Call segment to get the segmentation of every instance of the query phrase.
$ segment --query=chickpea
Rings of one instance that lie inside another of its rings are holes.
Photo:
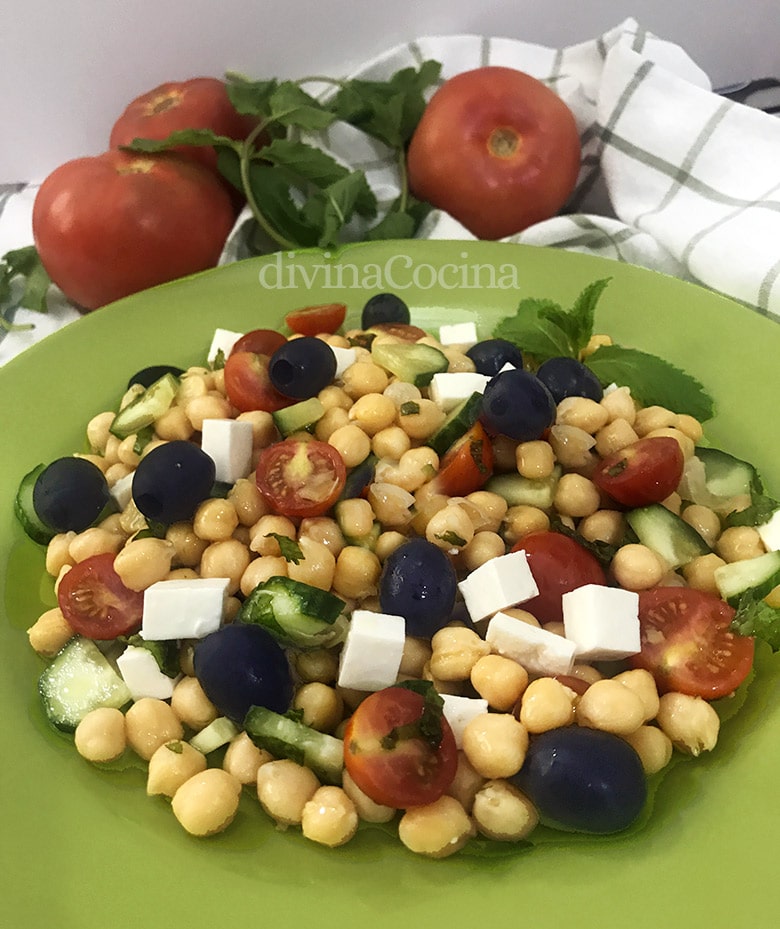
[[[647,435],[654,430],[673,427],[677,420],[677,414],[663,407],[656,405],[643,408],[637,411],[634,424],[634,428],[638,436],[642,437]]]
[[[690,755],[697,756],[703,751],[711,751],[717,743],[719,733],[720,719],[711,704],[701,698],[675,692],[663,694],[660,700],[659,711],[657,715],[657,722],[663,732],[668,736],[675,748]]]
[[[681,514],[683,520],[695,529],[710,546],[714,544],[721,531],[720,517],[709,507],[696,504],[692,504],[685,507]]]
[[[369,488],[367,498],[377,518],[385,527],[402,527],[408,524],[413,518],[412,509],[415,505],[415,497],[403,488],[392,483],[378,481],[371,484]]]
[[[556,459],[563,467],[582,470],[590,468],[594,461],[592,450],[596,443],[594,437],[588,432],[576,426],[561,424],[557,424],[550,428],[549,442]]]
[[[246,546],[234,538],[228,540],[211,543],[203,553],[200,566],[200,573],[202,577],[218,578],[225,578],[229,579],[228,592],[232,596],[239,591],[241,579],[250,562],[250,553]]]
[[[104,454],[108,442],[111,435],[109,431],[115,417],[114,413],[110,411],[106,411],[96,415],[88,422],[86,430],[87,439],[90,446],[91,451],[96,454]]]
[[[197,536],[191,523],[187,522],[177,522],[170,525],[166,532],[165,540],[173,545],[173,551],[172,564],[183,567],[196,567],[200,562],[202,555],[209,543]]]
[[[663,559],[656,552],[644,545],[632,543],[619,548],[614,557],[611,565],[613,573],[620,586],[628,590],[637,591],[646,590],[657,585],[667,572],[668,567]]]
[[[425,531],[426,539],[433,544],[446,551],[464,548],[472,539],[474,535],[473,525],[465,508],[451,502],[431,516]]]
[[[555,456],[549,442],[539,440],[519,443],[515,449],[517,471],[524,477],[535,480],[544,479],[551,475],[555,462]]]
[[[148,796],[164,795],[172,798],[180,786],[192,777],[206,769],[207,763],[205,755],[186,742],[179,740],[167,741],[158,747],[149,760],[146,791]]]
[[[430,804],[408,808],[399,821],[398,832],[401,842],[413,852],[435,858],[446,857],[460,850],[474,834],[474,827],[468,815],[459,802],[452,797],[445,795]]]
[[[337,653],[328,649],[315,649],[310,651],[298,652],[294,659],[295,669],[302,682],[319,682],[325,684],[333,683],[337,679],[339,666]]]
[[[430,661],[432,656],[432,645],[425,639],[406,636],[399,673],[412,678],[419,678]]]
[[[278,433],[271,413],[264,411],[249,411],[240,413],[235,419],[240,422],[248,422],[252,425],[253,441],[253,450],[258,451],[268,446],[278,438]]]
[[[80,755],[89,761],[98,763],[109,762],[123,755],[126,746],[125,719],[120,710],[107,707],[100,707],[87,713],[77,725],[74,735],[76,749]]]
[[[528,797],[506,780],[488,780],[476,794],[472,810],[472,816],[480,833],[495,841],[519,841],[529,835],[540,821],[536,809]]]
[[[398,461],[401,457],[411,446],[411,440],[405,431],[398,425],[392,425],[374,434],[372,439],[371,450],[380,459],[384,458]]]
[[[344,546],[337,559],[333,581],[333,588],[338,595],[350,599],[361,600],[376,593],[381,570],[381,564],[375,554],[369,550],[358,546]]]
[[[694,444],[699,443],[703,436],[703,428],[700,422],[693,417],[687,414],[678,414],[674,423],[674,427],[690,438]]]
[[[356,539],[366,536],[370,533],[374,525],[375,515],[369,501],[363,498],[349,498],[336,503],[336,519],[344,536]]]
[[[501,712],[510,712],[528,685],[528,673],[519,663],[499,655],[491,654],[480,658],[472,668],[470,678],[473,687],[482,698],[486,699],[490,707]]]
[[[625,533],[625,519],[620,511],[601,509],[582,519],[578,525],[578,530],[583,537],[589,541],[601,541],[618,546]]]
[[[338,407],[347,410],[352,406],[353,401],[345,392],[342,388],[332,384],[324,388],[319,392],[318,397],[325,411]]]
[[[479,531],[474,534],[472,538],[461,550],[459,554],[459,564],[469,572],[474,570],[488,561],[505,553],[506,547],[503,539],[496,532],[486,531]]]
[[[299,563],[291,562],[287,564],[287,575],[295,580],[325,590],[330,590],[335,573],[336,559],[333,553],[322,543],[306,537],[301,537],[298,542],[303,558]]]
[[[575,473],[567,473],[562,475],[557,485],[554,496],[554,507],[560,514],[575,517],[587,517],[596,512],[599,508],[601,498],[598,490],[593,482],[582,475]]]
[[[520,721],[529,733],[536,734],[555,728],[568,725],[574,721],[574,692],[557,680],[550,677],[542,677],[530,682],[521,697],[519,717]]]
[[[639,756],[645,773],[649,776],[663,769],[671,759],[673,748],[672,743],[668,736],[657,726],[643,725],[634,732],[623,737],[635,750]]]
[[[710,593],[719,595],[718,587],[715,578],[715,573],[718,568],[723,566],[727,563],[718,555],[713,552],[693,559],[681,568],[683,576],[690,587]]]
[[[177,819],[186,831],[194,835],[204,837],[224,831],[232,821],[238,809],[241,790],[241,784],[236,778],[220,768],[211,768],[193,776],[176,791],[172,801],[172,809]]]
[[[343,391],[353,400],[370,393],[382,393],[388,386],[389,378],[384,369],[370,361],[358,361],[345,370],[342,375]]]
[[[646,722],[655,718],[659,708],[659,697],[657,687],[652,674],[644,669],[633,669],[618,674],[612,679],[619,682],[634,692],[641,700],[644,710],[644,721]]]
[[[356,424],[350,423],[341,426],[332,432],[327,439],[328,444],[334,447],[342,457],[347,468],[355,467],[366,459],[371,451],[371,441],[368,435]]]
[[[246,732],[241,732],[230,741],[225,753],[222,765],[223,769],[232,775],[242,784],[248,785],[256,783],[258,770],[264,764],[274,759],[266,750],[258,748]]]
[[[219,714],[217,709],[205,694],[199,680],[193,676],[185,676],[175,684],[171,698],[171,708],[183,724],[196,731],[200,731],[216,719]]]
[[[259,800],[264,810],[281,826],[300,825],[305,804],[313,797],[320,784],[316,776],[311,770],[288,759],[270,761],[259,768],[257,776],[257,791]]]
[[[303,685],[296,692],[293,704],[294,708],[303,712],[303,722],[310,727],[319,731],[328,733],[332,732],[341,721],[344,713],[344,706],[343,699],[334,688],[319,682],[311,682]]]
[[[408,406],[404,403],[398,410],[398,423],[412,440],[424,440],[430,437],[443,423],[446,415],[440,407],[431,400],[425,399],[411,402]]]
[[[319,516],[321,517],[308,517],[301,520],[298,532],[299,545],[304,537],[323,544],[336,558],[346,543],[338,523],[329,517]]]
[[[388,428],[395,422],[396,414],[396,407],[392,399],[381,393],[368,393],[358,398],[348,411],[349,420],[354,422],[369,436],[373,436],[382,430]]]
[[[95,526],[78,533],[71,541],[69,547],[69,554],[75,564],[95,555],[110,553],[116,555],[124,545],[124,536],[104,528]]]
[[[611,732],[617,735],[627,735],[639,728],[645,720],[645,706],[641,698],[633,691],[618,681],[608,678],[592,683],[578,701],[576,708],[576,719],[579,725]]]
[[[507,501],[499,495],[488,491],[480,490],[469,494],[466,498],[479,512],[481,519],[475,523],[475,530],[498,532],[505,517],[508,509]]]
[[[168,703],[156,698],[144,697],[134,703],[126,712],[125,721],[128,745],[143,759],[148,761],[160,745],[170,741],[180,740],[183,736],[182,724]]]
[[[490,654],[491,646],[472,630],[461,626],[446,626],[435,633],[431,640],[432,652],[430,660],[430,670],[435,678],[444,681],[461,681],[468,680],[474,666],[478,660]]]
[[[50,541],[47,547],[45,565],[46,571],[50,576],[55,577],[59,575],[62,568],[66,566],[71,566],[75,563],[69,551],[70,544],[76,537],[76,533],[70,530],[69,532],[56,534]]]
[[[31,646],[38,654],[49,658],[54,657],[75,634],[75,630],[71,626],[62,613],[58,606],[43,613],[33,625],[27,631],[28,638]]]
[[[372,823],[385,823],[391,821],[396,815],[395,808],[378,804],[365,794],[354,782],[346,770],[343,774],[343,789],[352,802],[360,820]]]
[[[597,432],[595,449],[600,456],[604,458],[638,441],[638,435],[628,420],[621,418],[612,419],[606,426]]]
[[[172,543],[166,540],[154,538],[144,538],[128,542],[117,555],[114,561],[114,569],[126,587],[136,591],[144,590],[153,584],[166,578],[170,570],[175,549]]]
[[[503,536],[508,544],[512,544],[531,532],[542,530],[548,530],[550,526],[550,519],[544,511],[536,507],[523,504],[509,507],[503,522]]]
[[[528,733],[524,726],[511,714],[499,713],[485,713],[474,718],[465,726],[462,736],[462,747],[469,761],[477,772],[487,778],[503,778],[513,776],[522,766],[528,747]]]
[[[632,398],[628,387],[620,387],[605,393],[599,404],[607,411],[609,423],[617,419],[621,419],[633,426],[636,416],[636,407]]]
[[[760,536],[755,528],[750,526],[734,526],[724,529],[716,543],[715,548],[718,555],[729,563],[750,559],[765,554],[766,550]]]
[[[230,500],[221,498],[210,498],[199,505],[193,518],[193,528],[196,535],[200,538],[209,542],[222,541],[230,538],[239,524],[238,513]]]
[[[359,819],[355,804],[345,790],[336,786],[323,786],[318,788],[310,800],[306,802],[303,808],[301,819],[302,832],[306,838],[331,848],[343,845],[353,837],[357,830]]]
[[[476,794],[483,785],[486,779],[475,770],[462,750],[458,750],[456,772],[452,782],[446,792],[450,796],[454,797],[469,814],[471,811]]]
[[[281,556],[264,555],[251,560],[240,578],[239,587],[240,592],[246,597],[260,584],[276,576],[288,576],[288,562]]]
[[[376,555],[382,563],[407,539],[401,532],[389,530],[381,533],[376,542],[374,549]]]

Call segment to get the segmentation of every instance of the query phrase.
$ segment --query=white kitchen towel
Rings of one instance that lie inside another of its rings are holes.
[[[632,263],[687,279],[731,296],[780,320],[780,119],[713,91],[707,76],[680,47],[646,31],[630,18],[599,38],[559,50],[510,39],[470,35],[425,37],[395,48],[362,66],[353,76],[382,80],[401,68],[432,59],[442,62],[442,80],[469,69],[493,63],[523,70],[547,83],[568,103],[577,120],[583,147],[582,169],[573,195],[561,215],[531,227],[508,240],[585,252]],[[344,163],[363,168],[381,204],[388,205],[398,194],[396,166],[383,146],[351,127],[336,122],[316,142]],[[28,187],[20,193],[6,189],[6,209],[0,216],[0,243],[9,248],[30,244],[29,213],[34,190]],[[458,239],[474,238],[450,216],[433,210],[418,233],[421,238]],[[223,264],[248,255],[248,213],[243,213],[225,246]],[[38,324],[33,332],[8,333],[0,344],[0,364],[45,332]],[[50,322],[65,324],[70,315],[66,306]],[[363,230],[353,225],[350,237],[359,239]]]

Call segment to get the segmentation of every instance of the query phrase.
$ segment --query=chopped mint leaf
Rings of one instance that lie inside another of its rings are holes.
[[[453,531],[448,531],[435,537],[439,539],[451,546],[460,548],[467,544],[465,539]]]
[[[380,740],[381,746],[387,750],[391,750],[404,738],[421,738],[434,748],[439,748],[442,738],[443,701],[432,682],[425,680],[408,680],[397,684],[396,686],[413,691],[423,697],[424,703],[421,716],[414,722],[396,727]]]
[[[47,312],[47,297],[51,280],[41,262],[35,247],[33,245],[9,251],[0,259],[0,312],[10,300],[12,298],[12,283],[18,280],[23,281],[23,291],[14,305],[38,312]],[[9,330],[19,328],[5,319],[0,313],[0,327]]]
[[[185,129],[175,131],[163,139],[136,138],[127,146],[122,147],[131,151],[147,153],[156,153],[168,150],[176,146],[187,145],[199,147],[209,146],[216,147],[226,147],[235,149],[238,143],[226,136],[222,136],[209,129]]]
[[[299,564],[304,558],[302,551],[297,543],[289,537],[279,533],[272,532],[265,535],[266,538],[271,537],[275,539],[279,545],[280,551],[283,558],[289,563]]]
[[[736,610],[736,614],[732,622],[732,629],[742,635],[753,636],[768,643],[774,652],[780,651],[780,609],[770,606],[764,599],[757,597],[754,591],[748,590],[740,597]]]
[[[179,755],[183,753],[183,745],[181,740],[175,740],[165,743],[165,747],[170,751],[175,754],[179,754]]]
[[[761,526],[768,522],[776,511],[780,509],[780,503],[772,498],[760,493],[753,493],[752,504],[743,510],[735,511],[727,515],[725,522],[726,527],[737,526]]]
[[[645,406],[657,405],[692,416],[701,422],[711,419],[714,412],[714,402],[704,388],[695,378],[659,357],[634,349],[613,345],[606,345],[600,347],[585,360],[587,365],[605,386],[611,383],[629,387],[635,400]]]

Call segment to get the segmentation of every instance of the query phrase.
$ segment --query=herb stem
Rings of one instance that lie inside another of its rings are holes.
[[[240,174],[242,186],[249,206],[255,220],[263,231],[282,249],[292,250],[298,247],[296,243],[280,234],[271,224],[262,211],[254,195],[251,184],[249,173],[255,141],[267,127],[269,120],[262,120],[250,133],[241,145],[238,151],[240,160]]]
[[[397,160],[399,175],[400,196],[398,212],[402,213],[406,212],[408,204],[409,187],[408,180],[408,174],[406,162],[406,154],[404,148],[400,147],[397,153]]]

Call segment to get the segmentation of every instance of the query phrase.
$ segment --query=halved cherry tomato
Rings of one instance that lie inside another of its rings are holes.
[[[710,700],[731,694],[745,679],[753,666],[754,640],[731,631],[730,626],[736,611],[715,595],[691,588],[668,587],[650,589],[639,594],[639,617],[641,633],[641,651],[629,660],[634,667],[646,669],[652,673],[660,692],[676,691]]]
[[[683,473],[684,457],[679,444],[674,438],[666,436],[648,436],[610,455],[601,462],[592,475],[592,479],[598,488],[624,506],[637,507],[660,502],[676,490]]]
[[[243,352],[251,352],[263,355],[270,356],[287,341],[286,337],[277,331],[269,329],[255,329],[246,333],[238,339],[232,348],[230,354],[237,354]]]
[[[62,578],[58,587],[58,605],[64,617],[77,633],[98,640],[108,640],[134,631],[140,627],[143,613],[143,592],[134,591],[126,587],[113,567],[114,554],[105,553],[89,557],[75,564]]]
[[[321,333],[335,333],[342,325],[346,316],[347,306],[342,303],[332,303],[316,305],[295,310],[285,316],[285,323],[294,332],[306,336],[315,336]]]
[[[344,735],[344,765],[355,784],[376,803],[399,809],[431,803],[443,795],[453,781],[457,766],[457,748],[451,728],[444,717],[440,717],[441,737],[437,745],[423,736],[419,726],[425,707],[425,696],[402,687],[390,687],[371,694],[360,703],[347,724]]]
[[[262,495],[277,514],[293,517],[308,517],[322,515],[335,503],[344,487],[346,476],[346,470],[343,459],[333,446],[316,440],[306,441],[288,439],[269,446],[261,452],[256,471],[256,483]]]
[[[477,490],[483,486],[491,475],[493,470],[493,448],[489,437],[481,423],[478,422],[446,452],[440,463],[440,470],[433,482],[436,492],[450,496],[464,496]]]
[[[241,412],[260,410],[270,412],[274,412],[290,405],[295,401],[277,391],[271,382],[268,373],[269,355],[248,351],[241,351],[230,355],[226,361],[224,369],[225,388],[228,398],[233,406]]]
[[[550,531],[539,531],[527,534],[514,544],[512,551],[524,550],[533,576],[539,589],[538,596],[522,604],[522,608],[530,612],[542,623],[562,621],[562,594],[587,584],[606,585],[606,576],[597,558],[574,540],[561,533]]]

